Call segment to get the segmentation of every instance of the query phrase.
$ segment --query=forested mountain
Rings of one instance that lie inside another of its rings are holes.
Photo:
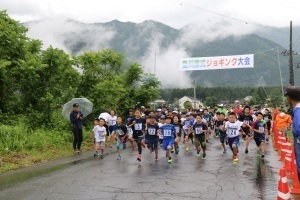
[[[154,55],[156,52],[157,68],[156,76],[162,81],[162,87],[188,87],[182,83],[196,81],[196,85],[209,87],[224,86],[280,86],[280,75],[278,65],[277,48],[278,46],[279,53],[285,50],[288,38],[285,33],[271,29],[263,29],[252,34],[237,36],[229,36],[207,41],[193,38],[186,38],[184,34],[186,30],[182,29],[178,30],[161,23],[149,20],[141,23],[123,22],[116,20],[104,23],[87,24],[68,20],[62,25],[63,32],[57,31],[53,33],[55,41],[65,48],[69,52],[76,55],[84,51],[96,51],[106,48],[110,48],[120,53],[124,53],[129,61],[136,60],[140,62],[145,70],[153,73]],[[255,54],[255,69],[238,69],[206,71],[196,71],[189,73],[183,74],[179,71],[178,60],[183,56],[195,57],[243,54]],[[279,59],[281,66],[283,81],[284,85],[288,85],[288,56],[279,55]],[[31,30],[37,31],[37,27],[41,27],[42,21],[32,22],[24,24]],[[174,84],[164,80],[165,72],[170,72],[170,76],[177,80]],[[298,84],[299,70],[295,69],[295,76],[296,83]],[[294,63],[300,62],[299,58],[295,55]],[[47,35],[43,34],[40,39],[44,39]],[[48,32],[52,30],[55,27],[51,27]],[[295,46],[298,47],[297,40]],[[286,32],[285,28],[282,32]]]

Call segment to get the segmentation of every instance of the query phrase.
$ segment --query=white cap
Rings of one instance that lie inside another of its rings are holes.
[[[142,106],[140,107],[143,109],[146,107]]]
[[[200,109],[201,113],[203,110],[204,109]]]
[[[161,109],[157,109],[157,112],[161,112],[162,110]]]
[[[174,110],[173,113],[178,114],[178,111]]]
[[[224,107],[224,105],[222,104],[217,105],[220,107]]]

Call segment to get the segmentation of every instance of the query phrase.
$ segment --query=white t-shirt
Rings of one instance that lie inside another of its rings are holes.
[[[102,112],[99,116],[99,120],[101,118],[105,120],[105,122],[108,122],[108,118],[110,117],[110,114],[106,112],[103,113]]]
[[[103,127],[101,127],[98,125],[94,127],[93,130],[94,134],[95,142],[101,142],[103,141],[104,143],[106,134],[106,129],[103,125]]]
[[[117,120],[117,116],[111,117],[113,116],[109,115],[108,120],[109,125],[111,126],[115,125]]]
[[[225,123],[225,127],[228,138],[232,138],[237,136],[239,135],[239,131],[241,127],[243,124],[243,122],[237,121],[236,121],[233,123],[232,123],[228,121]]]

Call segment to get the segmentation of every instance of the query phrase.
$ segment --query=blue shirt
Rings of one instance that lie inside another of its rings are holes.
[[[79,114],[82,116],[83,116],[81,112],[79,111],[72,111],[70,114],[70,121],[71,121],[73,125],[73,129],[82,129],[82,119],[77,118],[78,113]]]
[[[174,126],[175,125],[169,124],[164,124],[166,125],[162,126],[161,130],[163,135],[163,139],[174,139],[175,137],[176,130]]]
[[[299,104],[294,108],[293,113],[293,122],[292,126],[293,134],[295,141],[298,139],[300,139],[300,104]]]

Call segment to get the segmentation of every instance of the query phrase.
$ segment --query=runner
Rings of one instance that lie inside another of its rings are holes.
[[[176,156],[179,152],[179,141],[181,137],[183,126],[179,121],[179,119],[178,115],[175,115],[173,118],[173,122],[174,120],[173,124],[175,128],[176,132],[176,135],[179,137],[176,137],[174,141],[175,152]],[[174,151],[174,148],[171,150]]]
[[[226,122],[225,120],[225,116],[224,113],[219,113],[219,117],[217,121],[216,119],[215,126],[216,133],[217,131],[219,136],[220,136],[220,141],[223,148],[223,154],[227,153],[226,147],[225,146],[225,142],[227,139],[226,131],[224,131],[224,126]]]
[[[190,113],[187,113],[186,116],[186,120],[184,122],[184,140],[186,149],[185,149],[187,153],[189,151],[188,142],[188,141],[190,137],[191,132],[190,129],[193,124],[193,121],[191,119]]]
[[[121,116],[117,117],[117,122],[116,129],[117,137],[116,137],[117,139],[116,146],[118,154],[117,160],[121,160],[121,156],[120,145],[123,144],[123,150],[126,149],[126,143],[128,136],[128,132],[127,127],[123,124],[123,120]]]
[[[147,125],[146,132],[145,140],[147,141],[147,148],[150,150],[151,154],[154,150],[155,152],[155,160],[157,163],[158,159],[158,139],[159,127],[157,123],[156,122],[154,114],[149,116],[150,121]]]
[[[263,118],[263,114],[260,112],[258,112],[257,115],[257,120],[253,123],[254,139],[257,146],[258,147],[260,148],[261,152],[261,158],[264,158],[265,156],[265,137],[266,126],[263,122],[262,120]]]
[[[127,116],[126,121],[128,132],[128,140],[129,140],[131,144],[132,150],[133,151],[135,147],[134,142],[133,136],[133,132],[131,127],[129,127],[131,121],[134,117],[133,112],[135,111],[132,109],[129,110],[129,115]]]
[[[243,123],[239,121],[236,120],[236,116],[234,112],[230,112],[228,116],[228,120],[225,124],[223,131],[227,131],[226,132],[228,139],[227,138],[229,146],[233,153],[233,162],[236,163],[238,162],[238,155],[239,137],[239,131]]]
[[[213,116],[214,124],[214,130],[215,136],[216,138],[220,137],[220,129],[217,123],[220,119],[220,114],[218,111],[215,116],[214,118]],[[225,118],[224,112],[223,114],[224,118]]]
[[[163,114],[160,118],[160,123],[159,121],[158,125],[160,129],[160,131],[165,124],[165,117]],[[163,135],[161,134],[159,134],[159,143],[162,148],[163,145]]]
[[[172,163],[172,159],[170,153],[170,152],[172,148],[174,143],[174,139],[176,134],[176,131],[174,125],[170,124],[171,122],[171,117],[167,116],[166,119],[166,124],[161,128],[163,136],[163,148],[166,152],[166,156],[170,159],[168,159],[168,163],[170,164]]]
[[[202,122],[202,117],[201,115],[197,115],[196,118],[196,122],[193,126],[193,130],[195,131],[195,144],[197,151],[197,156],[200,156],[201,147],[203,151],[202,159],[206,159],[206,132],[208,132],[208,128],[206,124]]]
[[[145,128],[145,119],[141,117],[141,111],[138,109],[136,109],[135,112],[135,116],[131,121],[129,127],[131,127],[133,131],[133,138],[136,142],[138,147],[138,152],[139,154],[137,160],[140,161],[142,160],[142,144],[145,149],[145,144],[142,142],[143,138],[143,131]]]
[[[93,138],[94,142],[95,151],[94,156],[99,156],[98,150],[101,149],[101,158],[103,157],[105,145],[106,129],[104,126],[105,120],[101,118],[99,119],[94,119],[94,127],[91,133],[90,138]]]
[[[253,122],[253,118],[250,114],[250,108],[249,106],[245,106],[243,113],[239,118],[239,121],[243,122],[242,129],[243,134],[242,135],[243,140],[247,141],[246,142],[246,144],[245,153],[248,154],[249,150],[249,146],[251,135],[251,126]]]
[[[266,127],[266,133],[265,131],[266,135],[266,142],[269,142],[269,138],[271,127],[272,119],[272,115],[270,113],[269,109],[266,108],[264,111],[265,113],[263,116],[263,120],[265,121]]]
[[[112,144],[114,140],[114,136],[116,128],[117,115],[116,117],[115,115],[115,111],[113,110],[110,111],[110,116],[108,118],[108,122],[109,134],[108,139],[110,143],[110,148],[114,147],[112,145]]]
[[[211,121],[212,117],[208,111],[208,110],[206,107],[203,111],[203,113],[202,118],[205,119],[207,128],[208,128],[208,131],[206,133],[206,141],[207,143],[211,132]]]

